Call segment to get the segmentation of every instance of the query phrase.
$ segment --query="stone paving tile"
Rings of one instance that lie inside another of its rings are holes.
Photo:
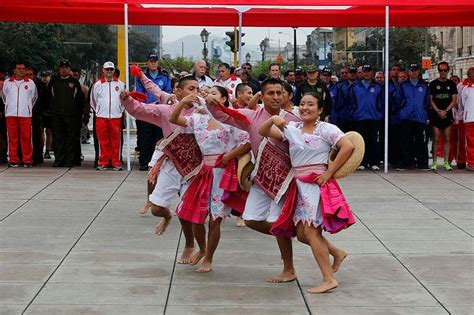
[[[16,264],[20,265],[27,264],[50,265],[54,264],[58,264],[65,255],[66,251],[54,250],[40,251],[36,250],[26,251],[6,251],[2,248],[0,252],[0,266],[4,264]]]
[[[25,307],[31,300],[39,290],[43,283],[30,283],[26,284],[22,283],[0,283],[0,310],[2,305],[20,305]]]
[[[24,306],[18,305],[1,305],[0,311],[0,315],[14,315],[21,314],[24,309]]]
[[[385,245],[394,253],[399,254],[416,253],[423,254],[472,254],[473,250],[473,244],[472,240],[452,241],[440,241],[442,240],[434,241],[396,241],[388,240],[384,241]]]
[[[474,314],[474,307],[456,307],[448,306],[447,308],[452,315],[470,315]]]
[[[46,280],[56,267],[56,265],[34,265],[28,264],[16,265],[12,265],[2,264],[0,267],[0,283],[13,283],[36,282],[45,282]]]
[[[105,202],[101,201],[86,201],[64,200],[37,200],[33,199],[21,207],[21,208],[17,214],[36,216],[34,217],[43,216],[49,217],[58,216],[87,216],[92,217],[96,215],[103,206]]]
[[[63,266],[100,266],[104,267],[113,266],[134,266],[138,267],[143,266],[172,266],[174,262],[176,250],[168,251],[163,250],[150,252],[151,251],[130,251],[132,250],[124,251],[80,251],[75,249],[68,255],[63,264]]]
[[[25,314],[38,315],[77,315],[94,314],[107,315],[128,314],[151,315],[162,314],[165,306],[153,305],[48,305],[32,304]]]
[[[379,239],[383,241],[387,240],[394,241],[426,241],[442,241],[446,240],[455,241],[468,241],[472,239],[470,236],[458,229],[453,227],[450,229],[445,230],[431,229],[407,230],[403,229],[372,229],[372,232],[376,234]]]
[[[447,307],[474,307],[474,287],[472,284],[468,285],[457,285],[457,283],[453,282],[453,285],[445,285],[441,286],[435,285],[427,285],[428,290],[433,293],[440,302]]]
[[[117,284],[81,283],[48,283],[35,300],[35,304],[74,305],[104,304],[115,305],[134,305],[138,306],[145,305],[165,305],[166,295],[168,289],[168,285],[132,284]]]
[[[259,306],[219,306],[200,306],[197,305],[193,306],[168,306],[165,314],[172,315],[216,315],[220,314],[233,315],[239,315],[243,314],[250,315],[272,315],[276,314],[299,315],[307,315],[309,313],[306,307],[298,307],[294,306],[290,307],[286,306],[273,306],[267,305],[259,307]]]
[[[344,315],[350,314],[353,315],[436,315],[449,314],[441,307],[400,307],[395,307],[312,307],[310,308],[313,314],[321,314]]]
[[[12,212],[23,204],[28,200],[25,199],[12,199],[8,200],[1,200],[0,203],[0,219],[4,218],[4,217]]]

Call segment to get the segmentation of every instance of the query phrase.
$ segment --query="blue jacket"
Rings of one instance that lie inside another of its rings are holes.
[[[389,117],[390,123],[391,125],[395,125],[400,124],[401,120],[400,119],[400,108],[401,107],[397,106],[396,94],[399,87],[399,83],[394,83],[391,79],[388,84],[389,86]]]
[[[355,105],[351,101],[350,94],[350,90],[352,86],[356,81],[352,83],[348,81],[343,81],[337,84],[338,92],[337,102],[334,107],[338,118],[349,120],[353,120],[353,115],[355,108],[352,106]]]
[[[384,116],[384,90],[383,86],[373,80],[371,81],[366,89],[363,81],[359,81],[352,85],[350,91],[351,99],[354,104],[353,106],[355,110],[353,118],[355,121],[368,120],[382,120]]]
[[[407,120],[414,121],[426,124],[428,119],[429,99],[429,89],[427,84],[420,80],[418,80],[417,84],[413,85],[409,79],[401,84],[399,86],[395,93],[396,103],[400,111],[399,116],[401,120]]]
[[[148,70],[144,72],[147,77],[160,87],[160,89],[168,93],[172,93],[171,81],[169,77],[169,75],[166,71],[159,68],[157,77],[154,80],[151,76]],[[157,100],[152,94],[148,93],[142,84],[140,79],[137,78],[135,82],[135,90],[139,92],[145,93],[148,99],[148,103],[153,103],[157,101]]]
[[[336,106],[338,98],[338,93],[339,93],[338,89],[337,84],[330,83],[330,84],[328,87],[328,88],[331,98],[333,106],[332,107],[330,117],[330,121],[332,124],[336,124],[337,122],[337,117]]]

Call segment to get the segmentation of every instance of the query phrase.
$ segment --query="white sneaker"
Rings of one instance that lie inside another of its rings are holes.
[[[358,167],[358,170],[365,170],[365,166],[361,165]]]
[[[372,165],[371,168],[373,171],[378,171],[381,169],[376,165]]]

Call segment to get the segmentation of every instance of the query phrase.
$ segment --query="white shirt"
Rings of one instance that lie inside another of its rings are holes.
[[[124,108],[120,100],[120,95],[124,88],[124,83],[117,79],[113,80],[109,82],[103,78],[93,85],[91,95],[91,99],[90,104],[96,113],[96,117],[105,118],[121,118]]]
[[[229,91],[229,95],[232,101],[235,99],[235,90],[238,84],[242,83],[243,82],[239,78],[234,75],[231,75],[227,80],[223,80],[219,79],[215,80],[214,85],[215,86],[221,86],[225,88]]]
[[[4,81],[3,88],[3,93],[2,98],[4,102],[5,106],[5,117],[32,117],[32,110],[35,103],[38,97],[36,86],[34,82],[26,77],[21,80],[15,80],[13,76],[8,80]]]
[[[463,86],[460,97],[458,100],[460,101],[458,105],[463,111],[463,119],[465,123],[474,122],[474,85],[470,86],[465,85],[467,86]]]

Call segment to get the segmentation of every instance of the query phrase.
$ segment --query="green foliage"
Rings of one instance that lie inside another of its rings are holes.
[[[147,34],[143,32],[134,30],[129,30],[129,54],[131,62],[146,62],[148,56],[156,47],[156,42]]]
[[[165,69],[171,73],[178,73],[182,71],[191,71],[194,65],[194,61],[193,60],[182,57],[177,57],[173,59],[164,59],[160,60],[160,66]]]

